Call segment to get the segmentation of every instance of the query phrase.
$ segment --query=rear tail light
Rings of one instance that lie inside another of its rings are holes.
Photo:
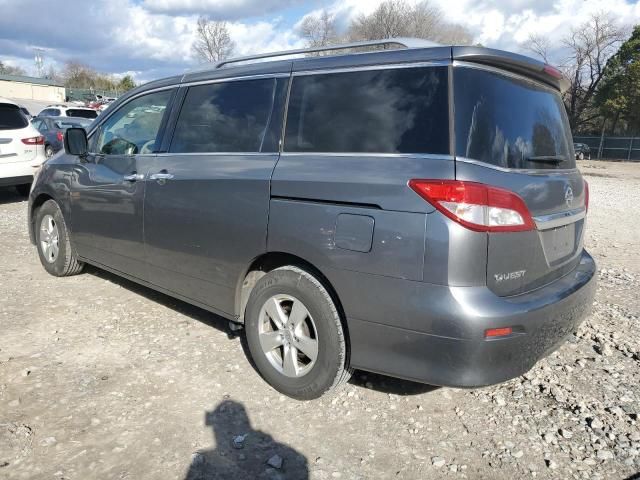
[[[589,186],[587,181],[586,180],[582,180],[584,181],[585,199],[585,207],[586,211],[588,211],[589,205]]]
[[[449,180],[427,180],[415,179],[410,181],[409,185],[416,193],[429,202],[443,214],[471,230],[485,232],[513,232],[534,230],[535,225],[527,207],[521,197],[513,192],[504,189],[473,182]]]
[[[64,137],[63,138],[63,133],[59,131],[56,133],[56,137],[58,141],[62,142]]]
[[[44,145],[44,140],[45,140],[44,136],[38,136],[34,137],[31,137],[22,139],[22,143],[26,144],[27,145]]]

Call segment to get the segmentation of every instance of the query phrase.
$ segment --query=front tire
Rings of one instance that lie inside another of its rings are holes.
[[[68,276],[80,273],[84,267],[84,263],[78,260],[70,245],[68,230],[61,211],[57,203],[52,200],[48,200],[37,211],[35,227],[36,243],[40,260],[46,271],[55,276]]]
[[[315,399],[350,379],[351,371],[348,366],[346,341],[341,319],[332,298],[319,280],[308,272],[292,265],[270,271],[257,282],[248,300],[245,315],[245,329],[248,347],[257,369],[264,379],[279,392],[296,399],[303,400]]]
[[[578,155],[578,159],[580,160],[584,160],[585,156],[584,158],[584,153],[582,152],[581,151]]]

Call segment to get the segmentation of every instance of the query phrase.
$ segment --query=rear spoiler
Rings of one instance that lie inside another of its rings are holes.
[[[482,64],[521,74],[545,83],[563,92],[569,87],[569,82],[559,70],[547,64],[529,57],[505,51],[481,47],[469,46],[454,46],[452,49],[452,60],[464,61]]]

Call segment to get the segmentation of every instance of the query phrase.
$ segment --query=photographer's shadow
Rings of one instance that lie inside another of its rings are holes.
[[[249,418],[243,405],[231,400],[225,400],[212,411],[205,414],[206,425],[212,426],[216,448],[195,453],[185,480],[239,479],[297,479],[304,480],[309,478],[308,463],[306,457],[287,445],[277,442],[267,433],[252,429]]]

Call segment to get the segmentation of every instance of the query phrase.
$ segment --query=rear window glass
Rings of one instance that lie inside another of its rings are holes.
[[[29,124],[27,119],[17,106],[6,104],[0,104],[0,130],[11,130],[24,128]]]
[[[93,110],[75,109],[68,109],[66,112],[67,116],[72,117],[77,117],[93,119],[97,117],[98,113],[97,112]]]
[[[575,167],[575,159],[571,149],[572,139],[564,105],[559,93],[535,83],[479,69],[469,68],[455,68],[454,76],[456,156],[480,161],[501,167],[520,169],[563,169]]]
[[[55,126],[59,129],[63,129],[65,130],[69,128],[85,128],[93,122],[87,119],[83,119],[81,120],[61,120],[55,122]]]
[[[396,153],[420,153],[449,154],[448,102],[447,93],[447,67],[419,67],[305,75],[294,77],[290,96],[285,139],[284,151],[295,152]]]
[[[182,153],[205,152],[260,152],[273,105],[276,82],[276,78],[270,79],[250,80],[216,83],[190,87],[186,95],[175,129],[170,151]]]

